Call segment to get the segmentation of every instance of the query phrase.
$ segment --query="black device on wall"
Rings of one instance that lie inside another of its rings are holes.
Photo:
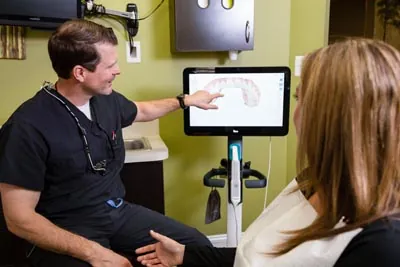
[[[172,33],[171,37],[173,52],[189,52],[212,51],[238,51],[253,50],[254,46],[254,0],[248,0],[232,1],[232,6],[228,8],[224,4],[224,0],[208,0],[206,6],[202,7],[199,0],[171,0],[171,23],[172,21],[171,29]]]
[[[13,0],[15,1],[7,0],[0,0],[0,25],[10,25],[25,26],[35,28],[50,29],[54,29],[64,22],[70,19],[82,18],[83,14],[81,0]]]

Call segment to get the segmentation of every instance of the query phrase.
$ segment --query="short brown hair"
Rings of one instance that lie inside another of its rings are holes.
[[[95,46],[96,43],[108,43],[116,46],[118,43],[117,39],[112,29],[87,20],[77,19],[79,20],[70,20],[58,27],[58,28],[51,36],[48,42],[48,51],[52,64],[53,68],[59,77],[66,79],[68,79],[74,66],[80,65],[93,72],[100,60],[100,57]]]

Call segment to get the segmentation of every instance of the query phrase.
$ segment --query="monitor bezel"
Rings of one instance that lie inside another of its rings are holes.
[[[192,74],[204,73],[221,74],[225,73],[229,74],[236,73],[284,73],[284,80],[283,115],[282,126],[278,127],[267,127],[263,126],[255,127],[227,127],[223,126],[219,127],[213,126],[211,127],[207,126],[203,127],[195,126],[190,126],[190,108],[184,109],[184,131],[186,135],[193,136],[284,136],[288,134],[289,128],[290,100],[290,90],[291,72],[289,67],[283,66],[265,66],[261,67],[227,67],[205,68],[188,67],[183,70],[183,94],[189,94],[189,75]]]
[[[29,12],[25,15],[18,15],[10,11],[5,11],[8,13],[0,14],[0,25],[18,26],[29,27],[34,29],[55,30],[59,26],[65,22],[72,19],[80,19],[84,17],[84,7],[80,0],[76,0],[76,3],[72,2],[71,5],[76,6],[76,14],[70,17],[60,17],[55,14],[53,17],[49,17],[33,15],[29,15]],[[32,1],[25,4],[35,5],[33,6],[37,7],[46,8],[52,8],[49,6],[44,6],[38,1],[35,3]]]

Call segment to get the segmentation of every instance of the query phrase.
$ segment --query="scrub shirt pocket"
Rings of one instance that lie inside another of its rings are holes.
[[[82,147],[82,150],[73,152],[71,153],[67,153],[63,156],[53,158],[49,160],[48,169],[48,174],[52,176],[52,182],[57,183],[68,182],[71,177],[82,177],[87,171],[88,167],[87,162],[88,162],[85,154]],[[63,180],[68,179],[65,181]]]
[[[122,163],[124,162],[125,154],[124,144],[123,142],[122,129],[119,129],[114,132],[114,135],[111,140],[112,140],[112,148],[115,154],[115,161],[118,163]]]

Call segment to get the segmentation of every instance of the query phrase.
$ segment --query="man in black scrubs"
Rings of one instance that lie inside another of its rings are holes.
[[[85,266],[106,267],[132,266],[128,259],[120,255],[133,256],[135,249],[151,242],[148,232],[153,229],[185,244],[211,245],[206,237],[196,230],[143,207],[123,201],[124,188],[119,175],[125,156],[121,129],[139,121],[150,121],[185,106],[194,106],[204,109],[217,108],[209,102],[222,95],[200,91],[195,94],[176,98],[134,103],[112,89],[112,81],[120,72],[117,62],[116,44],[117,40],[112,30],[89,21],[76,20],[65,23],[49,38],[48,49],[52,65],[59,78],[55,84],[46,83],[36,95],[18,108],[1,129],[0,136],[0,190],[4,213],[9,231],[30,242],[27,254],[32,266],[49,267]]]

